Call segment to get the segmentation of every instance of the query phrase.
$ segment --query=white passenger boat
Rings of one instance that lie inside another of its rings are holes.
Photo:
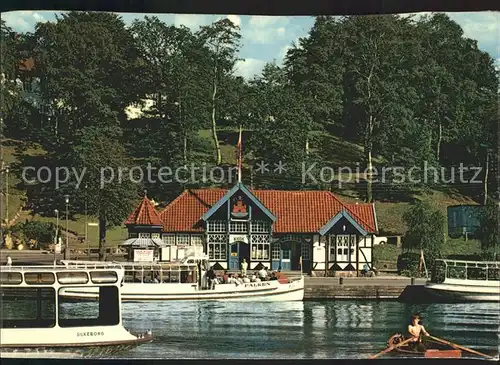
[[[208,266],[208,262],[205,258],[201,259],[191,257],[187,257],[176,264],[126,263],[118,263],[124,266],[125,274],[122,290],[122,301],[160,300],[216,300],[249,301],[302,301],[304,296],[304,279],[303,275],[295,279],[265,280],[267,281],[216,284],[214,288],[210,288],[205,279]],[[90,288],[67,288],[61,295],[76,299],[95,298],[97,290]],[[105,262],[63,261],[68,267],[100,268],[109,264]]]
[[[500,262],[471,261],[451,260],[436,260],[436,264],[430,281],[427,282],[425,287],[431,294],[439,296],[440,298],[457,301],[500,302]]]
[[[120,288],[124,273],[123,268],[115,265],[99,269],[68,268],[57,264],[56,266],[1,266],[0,271],[1,312],[0,351],[1,357],[31,358],[35,357],[46,358],[86,356],[99,357],[113,354],[152,340],[151,331],[134,335],[122,326]],[[80,290],[86,288],[93,290],[96,294],[93,300],[85,302],[69,300],[62,292],[68,289]]]

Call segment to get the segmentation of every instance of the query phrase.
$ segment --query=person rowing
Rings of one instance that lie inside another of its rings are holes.
[[[412,346],[416,351],[420,352],[424,352],[426,348],[422,341],[422,334],[426,336],[430,336],[430,335],[422,324],[421,322],[421,318],[418,314],[414,314],[411,318],[411,322],[408,327],[408,331],[411,337],[412,341],[410,341],[410,346]]]

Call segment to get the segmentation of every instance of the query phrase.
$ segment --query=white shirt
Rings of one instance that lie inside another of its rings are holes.
[[[267,277],[267,272],[264,268],[260,270],[259,271],[258,273],[260,278],[264,278]]]
[[[247,270],[248,266],[248,263],[246,262],[242,262],[241,265],[241,269],[243,270]]]
[[[7,258],[7,266],[11,266],[12,264],[12,260],[10,256],[8,257]]]

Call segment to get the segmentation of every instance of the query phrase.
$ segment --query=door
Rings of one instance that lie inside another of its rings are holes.
[[[337,245],[336,254],[336,261],[339,262],[349,262],[349,240],[350,236],[348,235],[337,235],[336,238],[336,247]]]
[[[310,272],[311,270],[311,244],[307,242],[302,242],[301,247],[302,266],[301,270],[304,272]]]
[[[239,256],[239,246],[237,242],[230,244],[229,266],[229,270],[239,270],[240,268],[239,261],[240,263]]]
[[[290,242],[286,242],[281,244],[281,258],[280,256],[281,262],[281,269],[284,270],[291,270],[291,244]]]
[[[281,266],[281,248],[279,243],[274,243],[272,247],[271,257],[272,259],[272,270],[279,270]]]

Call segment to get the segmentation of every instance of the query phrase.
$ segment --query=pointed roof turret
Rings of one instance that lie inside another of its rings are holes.
[[[148,198],[145,190],[145,194],[143,199],[140,203],[129,216],[125,222],[125,225],[141,225],[162,226],[163,224],[159,214],[156,210],[151,202]]]

